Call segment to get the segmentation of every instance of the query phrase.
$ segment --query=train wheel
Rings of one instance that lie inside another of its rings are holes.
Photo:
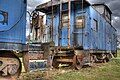
[[[17,79],[20,74],[21,72],[21,64],[20,60],[14,53],[9,51],[10,52],[6,51],[8,52],[4,51],[1,51],[3,52],[0,52],[0,80],[16,80],[16,77]]]
[[[94,55],[90,55],[90,63],[92,64],[96,62],[96,56]]]
[[[106,56],[103,61],[105,63],[110,61],[112,57],[110,54],[106,54]]]
[[[59,63],[57,62],[55,57],[54,57],[52,62],[52,66],[55,68],[58,68],[59,67]]]
[[[75,55],[73,59],[73,66],[76,67],[74,68],[78,70],[82,68],[84,64],[83,58],[81,58],[81,55]]]

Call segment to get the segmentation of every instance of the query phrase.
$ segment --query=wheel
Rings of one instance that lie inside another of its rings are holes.
[[[110,54],[106,54],[105,62],[109,62],[111,60],[112,56]]]
[[[91,64],[95,63],[96,61],[96,56],[94,55],[92,55],[91,54],[90,59]]]
[[[73,59],[73,65],[77,71],[78,70],[81,69],[83,67],[84,63],[83,57],[80,55],[75,55]]]
[[[58,68],[59,67],[59,63],[56,61],[56,57],[54,55],[52,63],[53,68]]]
[[[21,61],[20,60],[14,53],[10,52],[6,51],[8,52],[4,51],[0,53],[0,80],[14,80],[19,77],[19,76],[21,72]]]

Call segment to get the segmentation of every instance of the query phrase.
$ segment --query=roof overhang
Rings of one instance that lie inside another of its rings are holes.
[[[91,6],[97,6],[101,5],[105,6],[105,7],[110,13],[111,15],[112,13],[112,11],[110,9],[106,4],[102,3],[97,3],[99,4],[94,4]]]
[[[43,4],[40,4],[40,5],[36,7],[36,10],[41,12],[46,13],[51,9],[51,6],[56,7],[54,6],[59,6],[60,2],[60,0],[53,0],[51,4],[51,1],[47,2]],[[75,2],[81,2],[82,4],[82,0],[69,0],[74,3]],[[83,3],[86,4],[91,5],[87,0],[83,0]],[[63,0],[62,3],[67,3],[69,1],[67,0]]]

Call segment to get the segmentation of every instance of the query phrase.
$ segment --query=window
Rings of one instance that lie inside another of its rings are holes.
[[[68,25],[68,18],[69,20],[68,14],[64,14],[62,15],[62,19],[63,27],[69,26]]]
[[[105,11],[105,17],[108,22],[112,21],[111,20],[111,17],[109,12],[106,10]]]
[[[85,17],[83,16],[79,16],[77,17],[76,18],[76,28],[84,28],[85,26]]]
[[[94,31],[98,31],[98,21],[94,19],[93,20],[93,27]]]

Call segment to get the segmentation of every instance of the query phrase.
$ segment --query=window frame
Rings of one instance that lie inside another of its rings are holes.
[[[93,20],[93,30],[97,32],[98,32],[99,27],[98,20],[94,19]]]
[[[77,29],[81,29],[85,28],[85,16],[83,15],[84,16],[80,15],[82,16],[77,16],[75,20],[75,26]],[[79,22],[80,18],[82,22]],[[79,18],[79,19],[78,20],[78,18]],[[77,21],[78,21],[78,22],[77,23]]]
[[[68,26],[69,17],[67,13],[64,13],[62,14],[62,27],[65,27]],[[66,17],[67,17],[67,18]],[[66,19],[65,18],[66,18]]]
[[[104,14],[105,18],[110,24],[111,20],[111,15],[107,9],[105,7]]]

